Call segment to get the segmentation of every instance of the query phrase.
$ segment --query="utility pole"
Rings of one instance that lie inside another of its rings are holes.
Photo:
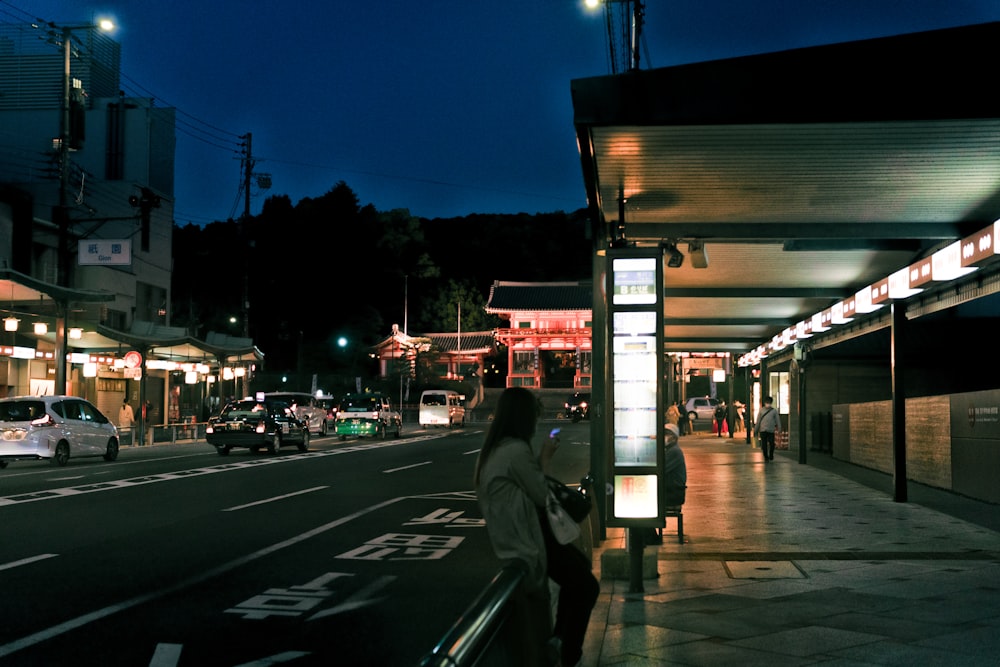
[[[250,243],[247,228],[250,217],[250,207],[252,176],[255,163],[252,154],[252,133],[248,132],[245,136],[246,140],[245,156],[243,164],[244,178],[244,210],[240,226],[241,235],[243,242],[243,262],[242,311],[243,337],[249,338],[249,309],[248,274]]]

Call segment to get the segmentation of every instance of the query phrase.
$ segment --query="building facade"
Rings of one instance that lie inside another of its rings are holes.
[[[175,152],[175,109],[159,107],[150,99],[124,97],[120,84],[120,44],[94,26],[16,25],[0,24],[0,268],[0,317],[6,322],[0,347],[0,395],[69,393],[90,399],[109,415],[115,415],[123,397],[146,407],[153,424],[183,418],[213,392],[221,392],[223,368],[245,377],[262,356],[247,339],[232,339],[216,344],[195,340],[170,325]],[[195,385],[201,399],[183,398],[176,385]],[[130,351],[139,354],[139,367],[123,362]]]
[[[593,287],[590,282],[531,283],[494,281],[485,310],[508,322],[508,327],[496,330],[497,343],[507,347],[508,361],[507,387],[518,386],[536,388],[590,388],[592,376],[592,311]]]

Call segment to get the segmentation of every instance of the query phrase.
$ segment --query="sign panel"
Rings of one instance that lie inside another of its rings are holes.
[[[659,510],[658,505],[658,476],[654,474],[642,475],[628,475],[616,474],[614,478],[614,513],[617,518],[657,518]]]
[[[78,241],[78,264],[83,265],[110,265],[121,266],[132,265],[131,240],[126,239],[116,240],[94,239],[86,239]]]
[[[608,479],[613,481],[609,500],[608,525],[633,527],[662,525],[658,477],[662,474],[664,415],[662,384],[663,380],[663,324],[662,301],[663,261],[659,251],[633,249],[612,252],[609,259],[611,270],[607,275],[606,289],[611,293],[608,317],[610,414],[608,435],[612,449]]]
[[[656,265],[657,260],[653,257],[644,257],[640,258],[613,258],[613,269],[612,302],[617,305],[640,304],[653,304],[657,302]]]

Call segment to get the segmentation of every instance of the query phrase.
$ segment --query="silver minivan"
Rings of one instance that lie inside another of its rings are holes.
[[[0,399],[0,468],[6,467],[9,461],[48,459],[60,466],[65,466],[70,457],[101,456],[107,461],[117,460],[119,450],[118,428],[91,403],[81,398],[61,395],[11,397]]]
[[[263,394],[266,399],[284,402],[293,407],[295,414],[300,420],[307,421],[309,430],[324,435],[328,435],[327,410],[316,397],[307,392],[271,392]]]

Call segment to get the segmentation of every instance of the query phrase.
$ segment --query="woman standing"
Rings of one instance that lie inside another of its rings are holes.
[[[574,545],[560,545],[551,534],[544,511],[549,489],[544,474],[559,444],[556,436],[545,439],[537,456],[530,443],[535,433],[539,410],[535,395],[525,388],[513,387],[505,390],[499,398],[495,415],[478,458],[474,478],[477,495],[494,552],[504,562],[520,562],[526,568],[525,591],[529,621],[538,632],[531,635],[535,655],[541,654],[549,638],[550,608],[547,577],[553,579],[560,587],[554,632],[555,642],[548,641],[548,647],[562,646],[558,656],[565,667],[576,665],[582,656],[582,645],[591,612],[599,591],[599,584],[591,572],[591,563]]]

